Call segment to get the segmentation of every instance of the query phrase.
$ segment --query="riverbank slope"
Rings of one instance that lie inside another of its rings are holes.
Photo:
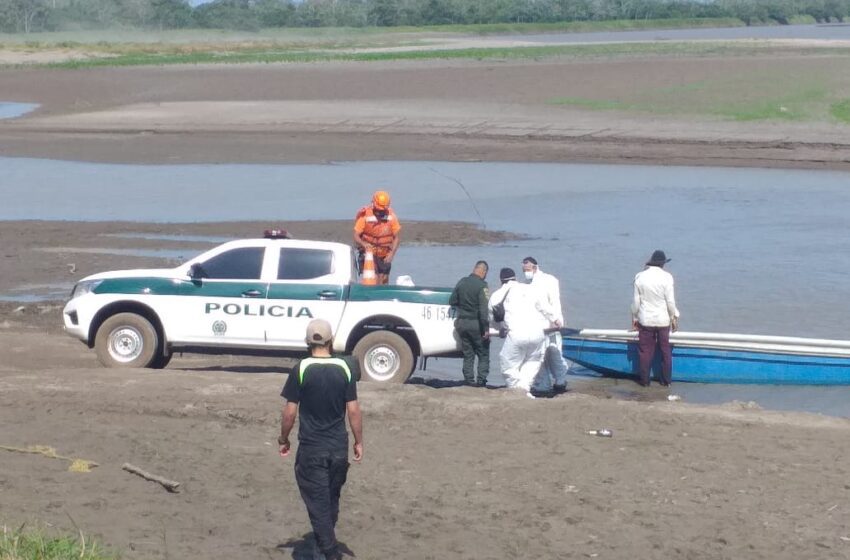
[[[338,538],[360,558],[461,559],[542,558],[748,558],[752,559],[847,558],[850,536],[847,531],[850,421],[809,415],[766,412],[736,404],[707,408],[682,403],[617,401],[574,393],[550,400],[532,400],[506,390],[436,389],[423,385],[382,386],[363,383],[359,391],[365,417],[366,456],[362,464],[353,466],[343,496]],[[99,537],[127,558],[306,558],[310,548],[302,539],[311,530],[292,475],[292,459],[282,460],[276,450],[283,363],[242,358],[177,357],[164,372],[99,369],[93,354],[75,340],[34,329],[0,329],[0,446],[49,445],[62,455],[99,462],[91,474],[69,472],[67,462],[38,455],[0,451],[0,523],[16,526],[34,519],[73,531],[72,523]],[[125,461],[183,484],[176,495],[121,470]],[[584,431],[604,427],[614,430],[614,438],[592,437]]]
[[[850,72],[850,58],[817,50],[779,54],[758,54],[727,57],[678,55],[544,58],[537,60],[444,60],[181,66],[77,69],[9,68],[0,70],[0,100],[40,103],[40,110],[18,119],[0,121],[1,155],[93,161],[154,163],[221,162],[303,163],[349,160],[563,161],[850,169],[850,136],[846,124],[828,114],[831,101],[838,107]],[[802,77],[790,91],[785,85],[790,74]]]

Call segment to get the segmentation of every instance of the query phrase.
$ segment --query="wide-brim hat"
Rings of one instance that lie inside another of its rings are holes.
[[[667,258],[665,252],[661,250],[655,250],[652,254],[651,258],[645,265],[652,266],[660,266],[665,264],[671,261],[671,259]]]

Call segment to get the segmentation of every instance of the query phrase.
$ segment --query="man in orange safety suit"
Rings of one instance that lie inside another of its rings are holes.
[[[374,257],[377,280],[378,285],[388,284],[391,265],[400,243],[400,234],[401,226],[396,215],[390,207],[390,195],[384,191],[378,191],[373,194],[372,204],[360,209],[357,214],[354,226],[354,241],[358,249],[358,262],[359,268],[362,272],[366,252],[371,251]]]

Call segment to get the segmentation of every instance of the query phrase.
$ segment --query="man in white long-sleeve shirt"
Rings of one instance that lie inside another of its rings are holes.
[[[500,272],[501,287],[492,294],[489,301],[489,308],[491,319],[495,307],[500,303],[504,304],[505,314],[502,322],[507,331],[506,338],[500,353],[500,368],[508,387],[522,389],[530,396],[531,385],[542,366],[546,340],[544,330],[557,320],[556,315],[551,306],[540,298],[538,291],[527,284],[518,284],[514,271],[509,268],[503,268]]]
[[[655,250],[647,264],[646,268],[635,276],[633,298],[631,309],[633,328],[638,330],[639,373],[639,383],[643,386],[650,385],[650,370],[657,345],[661,352],[661,385],[667,386],[671,383],[672,365],[672,350],[669,339],[669,332],[678,330],[678,321],[680,314],[675,302],[673,276],[662,268],[670,261],[662,250]]]

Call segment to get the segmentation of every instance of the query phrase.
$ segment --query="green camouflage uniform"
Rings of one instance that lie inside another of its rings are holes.
[[[489,331],[488,303],[490,294],[486,282],[475,274],[471,274],[458,282],[450,297],[450,305],[457,308],[457,317],[454,324],[461,343],[463,355],[463,375],[466,382],[485,386],[489,370],[489,361],[490,339],[483,336]],[[474,374],[475,356],[478,358],[477,382]]]

